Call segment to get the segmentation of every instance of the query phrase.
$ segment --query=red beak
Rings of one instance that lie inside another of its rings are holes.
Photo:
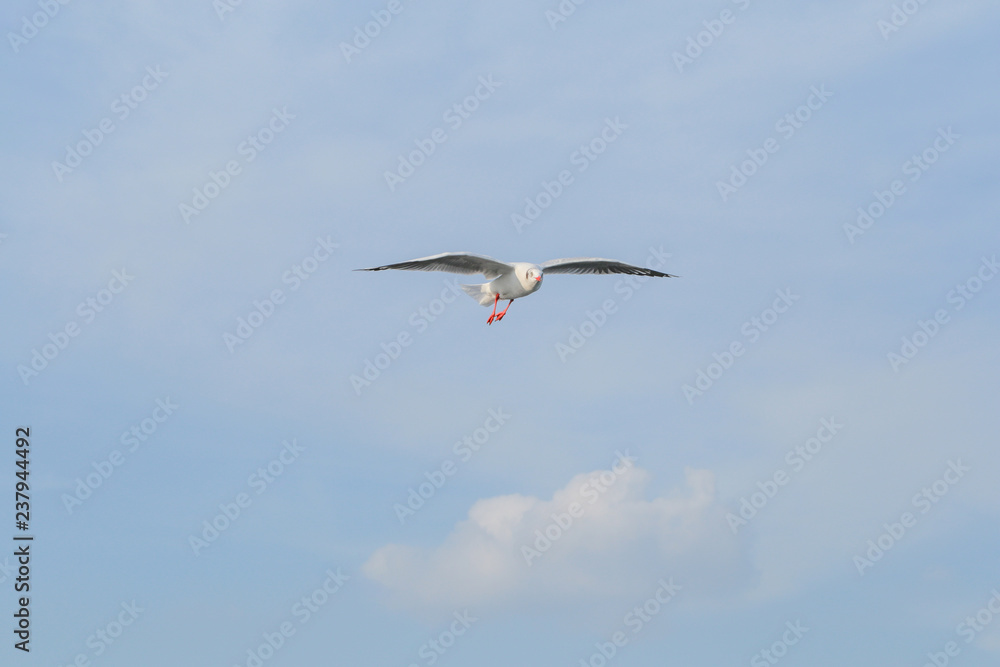
[[[541,276],[537,276],[535,279],[535,280],[540,282],[542,279],[542,277]]]

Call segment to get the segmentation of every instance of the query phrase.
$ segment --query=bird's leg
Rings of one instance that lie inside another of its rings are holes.
[[[497,315],[496,320],[496,321],[500,321],[503,318],[513,301],[513,299],[511,299],[508,303],[506,307],[502,312]]]
[[[496,309],[498,302],[499,298],[499,294],[496,293],[494,303],[493,312],[487,321],[488,325],[492,323],[497,318]]]

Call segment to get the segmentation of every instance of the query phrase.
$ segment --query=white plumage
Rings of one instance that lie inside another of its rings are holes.
[[[529,295],[541,288],[544,273],[599,274],[622,274],[661,277],[677,277],[672,275],[603,258],[572,258],[551,260],[539,265],[521,262],[513,263],[502,262],[489,257],[467,253],[444,253],[436,255],[377,267],[357,270],[362,271],[378,271],[390,269],[430,271],[444,271],[461,274],[482,274],[490,282],[472,285],[461,285],[464,291],[484,306],[494,305],[493,313],[488,320],[488,324],[502,319],[513,300]],[[506,308],[498,315],[496,308],[499,299],[510,300]]]

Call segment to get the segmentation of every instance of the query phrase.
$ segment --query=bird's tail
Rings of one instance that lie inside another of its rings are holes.
[[[471,285],[463,284],[459,286],[470,296],[479,302],[480,305],[489,306],[493,304],[495,300],[494,295],[490,289],[490,283]]]

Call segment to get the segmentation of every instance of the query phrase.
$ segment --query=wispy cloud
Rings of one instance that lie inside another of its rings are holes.
[[[644,491],[652,476],[621,451],[609,469],[578,474],[546,499],[516,494],[479,499],[439,545],[429,548],[391,543],[376,550],[363,566],[363,573],[383,586],[394,604],[405,607],[449,609],[466,604],[478,608],[533,600],[561,606],[582,598],[637,595],[648,582],[670,573],[686,581],[691,595],[717,595],[722,587],[738,589],[747,573],[738,542],[726,528],[723,507],[716,501],[713,472],[686,468],[684,485],[669,495],[646,499]]]

